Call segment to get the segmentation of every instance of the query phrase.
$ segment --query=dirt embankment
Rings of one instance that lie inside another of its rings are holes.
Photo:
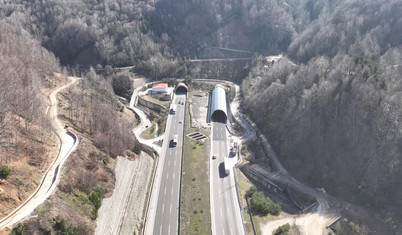
[[[142,219],[148,183],[152,172],[148,169],[152,169],[153,160],[150,156],[143,152],[142,152],[139,158],[133,161],[120,157],[117,158],[117,162],[115,167],[116,177],[116,184],[112,196],[103,200],[101,208],[99,210],[99,216],[97,220],[96,234],[108,234],[106,233],[116,234],[138,234],[143,223]]]

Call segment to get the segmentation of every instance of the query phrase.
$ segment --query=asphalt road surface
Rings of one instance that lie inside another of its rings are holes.
[[[163,170],[161,175],[161,179],[154,222],[153,234],[167,235],[172,234],[178,234],[179,230],[178,224],[179,218],[179,196],[182,158],[183,136],[184,119],[186,96],[185,94],[176,94],[176,97],[174,101],[177,107],[175,115],[170,113],[172,117],[167,125],[167,132],[164,139],[170,144],[165,145],[165,149],[162,149],[162,152],[165,152],[165,156],[163,164]],[[173,147],[170,143],[175,134],[178,136],[177,146]],[[183,103],[183,105],[178,103],[178,102]]]
[[[224,158],[229,156],[226,127],[225,124],[217,122],[212,122],[212,136],[211,155],[216,156],[216,160],[211,158],[210,171],[211,206],[212,234],[216,235],[221,234],[237,234],[244,235],[244,231],[240,209],[236,193],[235,180],[234,182],[233,169],[228,176],[225,173]]]

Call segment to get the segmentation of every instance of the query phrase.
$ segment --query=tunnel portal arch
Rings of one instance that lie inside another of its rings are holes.
[[[211,120],[215,122],[219,122],[226,123],[227,121],[227,113],[226,94],[225,89],[220,85],[216,85],[212,92],[211,107]]]
[[[177,84],[176,89],[176,93],[187,93],[188,91],[188,87],[183,83],[181,82]]]

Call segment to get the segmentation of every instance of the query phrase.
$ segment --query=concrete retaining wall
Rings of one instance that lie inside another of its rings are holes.
[[[156,111],[159,112],[167,110],[165,106],[152,102],[141,97],[138,97],[138,104],[142,105],[148,108]]]
[[[258,172],[245,165],[241,167],[241,171],[247,176],[258,182],[274,192],[279,193],[283,192],[285,190],[273,182],[267,179],[266,178],[266,177],[262,175]]]

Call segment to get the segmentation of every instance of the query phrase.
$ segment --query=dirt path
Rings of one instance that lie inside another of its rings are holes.
[[[333,217],[322,214],[319,212],[310,213],[304,214],[297,216],[289,217],[277,220],[271,221],[263,225],[263,224],[260,225],[262,232],[262,234],[267,235],[272,235],[273,231],[274,231],[280,226],[289,223],[291,226],[295,224],[299,228],[300,234],[313,235],[323,235],[325,231],[326,226],[332,221],[333,221]]]
[[[33,210],[47,199],[54,190],[58,182],[60,169],[65,161],[78,144],[78,140],[76,136],[70,132],[66,132],[57,117],[57,106],[58,108],[57,96],[58,92],[74,84],[79,79],[75,77],[69,77],[69,83],[57,88],[49,94],[50,104],[48,111],[48,115],[49,115],[56,133],[60,140],[60,146],[58,155],[42,179],[40,184],[35,192],[19,206],[7,216],[0,220],[0,231],[6,228],[10,229],[12,225],[29,215]]]
[[[152,168],[153,160],[150,156],[142,152],[138,160],[133,161],[120,157],[118,157],[115,169],[116,175],[116,184],[112,196],[103,200],[101,208],[99,210],[99,216],[97,220],[97,226],[94,234],[139,234],[139,230],[142,219],[143,211],[145,203],[148,183],[151,175],[150,169]]]

